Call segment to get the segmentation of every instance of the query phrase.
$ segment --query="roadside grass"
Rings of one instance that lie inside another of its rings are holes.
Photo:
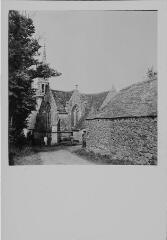
[[[37,145],[33,146],[29,145],[25,145],[19,148],[19,147],[14,146],[10,146],[9,153],[9,164],[10,166],[17,165],[37,165],[42,164],[40,157],[38,153],[41,152],[49,152],[56,151],[64,149],[67,149],[67,147],[74,147],[74,148],[78,146],[78,143],[75,143],[74,141],[73,146],[71,143],[67,142],[62,142],[60,146],[60,144],[56,144],[51,146],[46,146],[42,145],[42,146]]]
[[[108,155],[102,155],[98,153],[97,154],[92,151],[88,151],[85,149],[82,148],[78,149],[72,152],[76,154],[77,154],[77,155],[82,157],[97,164],[110,165],[137,165],[133,162],[128,160],[112,159],[112,157]]]
[[[9,164],[10,166],[17,165],[30,165],[34,164],[36,165],[41,163],[39,156],[35,152],[33,148],[34,147],[28,146],[30,145],[25,145],[25,146],[21,148],[17,147],[11,147],[11,149],[9,151]]]
[[[41,165],[42,163],[41,161],[39,152],[47,152],[56,151],[60,150],[65,149],[71,152],[72,153],[77,155],[86,160],[98,165],[156,165],[156,161],[153,161],[147,164],[143,164],[140,162],[133,162],[127,159],[113,159],[112,156],[106,155],[102,155],[99,153],[94,153],[93,151],[89,151],[81,147],[80,145],[76,144],[71,145],[69,144],[60,144],[62,145],[46,146],[29,146],[27,145],[20,149],[15,147],[10,149],[9,158],[9,165]]]

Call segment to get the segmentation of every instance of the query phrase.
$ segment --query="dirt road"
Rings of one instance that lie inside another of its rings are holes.
[[[91,164],[90,162],[86,160],[81,158],[67,150],[63,149],[63,150],[54,151],[50,152],[43,152],[39,153],[40,158],[41,160],[41,164],[46,165],[63,164],[67,165],[70,164],[78,164],[80,165]]]
[[[56,148],[50,151],[46,149],[44,152],[44,150],[36,152],[36,153],[29,156],[23,156],[18,158],[16,162],[16,165],[53,165],[58,164],[69,165],[82,165],[93,164],[93,163],[76,155],[73,151],[74,150],[81,146],[74,146],[72,147],[68,147],[57,149]]]

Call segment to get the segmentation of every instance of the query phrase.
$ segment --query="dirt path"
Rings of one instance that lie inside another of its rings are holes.
[[[73,153],[72,154],[69,150],[63,149],[62,150],[47,152],[40,152],[38,153],[40,157],[41,163],[41,164],[46,165],[62,164],[64,165],[73,164],[85,165],[90,164],[92,163],[87,160],[83,159],[79,157]]]
[[[57,164],[68,165],[82,165],[93,164],[93,163],[76,155],[73,151],[81,147],[79,146],[62,147],[58,146],[60,147],[55,147],[55,149],[48,148],[40,149],[40,148],[34,153],[30,155],[25,156],[21,156],[15,159],[15,164],[18,165],[53,165]]]

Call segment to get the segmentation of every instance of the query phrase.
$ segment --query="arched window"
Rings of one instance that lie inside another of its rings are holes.
[[[80,117],[80,113],[78,105],[76,105],[72,108],[71,115],[71,126],[74,127],[75,127],[78,122]]]

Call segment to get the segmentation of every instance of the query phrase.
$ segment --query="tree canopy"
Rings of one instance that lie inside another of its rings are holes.
[[[8,47],[9,79],[9,134],[15,141],[21,133],[23,129],[26,125],[26,120],[31,111],[35,109],[36,104],[34,91],[31,87],[31,84],[34,78],[40,77],[41,78],[48,78],[54,76],[58,76],[62,74],[49,67],[49,65],[45,63],[39,62],[38,58],[39,54],[39,50],[41,47],[38,41],[34,36],[35,30],[32,19],[28,16],[26,14],[22,14],[18,11],[11,10],[9,13],[9,24]]]
[[[31,69],[30,72],[31,77],[33,78],[37,78],[37,77],[46,79],[52,76],[60,76],[61,74],[61,73],[49,67],[49,64],[44,63],[40,62],[36,67],[36,69],[35,70]]]

